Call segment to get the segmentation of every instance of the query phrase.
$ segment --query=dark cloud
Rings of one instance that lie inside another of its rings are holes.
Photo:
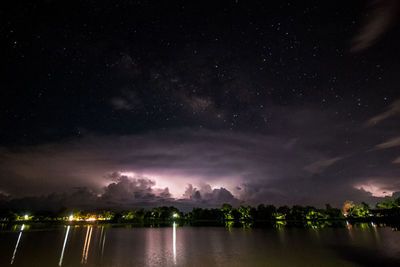
[[[87,188],[82,187],[80,188],[75,188],[66,193],[55,192],[55,193],[24,197],[16,198],[9,198],[0,205],[3,207],[30,210],[32,211],[37,210],[51,210],[56,211],[65,208],[76,208],[89,209],[102,208],[101,203],[98,197],[94,192]]]
[[[182,199],[177,200],[182,203],[190,204],[195,206],[218,207],[225,203],[236,205],[241,202],[233,196],[231,192],[224,188],[223,187],[219,188],[212,189],[210,185],[204,183],[199,189],[195,188],[192,184],[189,184],[186,189]]]

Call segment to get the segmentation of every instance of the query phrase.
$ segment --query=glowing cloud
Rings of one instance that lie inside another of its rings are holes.
[[[370,183],[366,183],[368,184],[363,184],[354,186],[356,189],[363,190],[372,194],[372,196],[377,197],[382,197],[393,196],[391,195],[395,192],[393,191],[384,189],[381,185]]]

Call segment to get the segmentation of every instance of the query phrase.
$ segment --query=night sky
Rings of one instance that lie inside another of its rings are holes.
[[[29,3],[11,1],[0,8],[1,59],[2,71],[0,82],[0,200],[34,196],[40,199],[58,198],[70,203],[151,206],[170,204],[178,206],[218,206],[222,203],[322,205],[328,203],[338,206],[346,200],[374,202],[400,193],[400,93],[399,89],[400,75],[400,24],[395,21],[399,14],[397,0],[360,1],[173,1],[49,1]]]

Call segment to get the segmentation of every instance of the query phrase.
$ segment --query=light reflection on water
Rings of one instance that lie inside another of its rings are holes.
[[[82,264],[86,264],[87,262],[91,239],[93,227],[88,225],[85,240],[85,241],[83,249],[81,262]]]
[[[32,261],[37,266],[77,266],[81,265],[94,266],[178,266],[196,265],[207,266],[261,266],[265,265],[296,266],[312,265],[321,266],[352,266],[373,264],[375,262],[388,266],[400,266],[400,233],[387,228],[380,228],[374,224],[368,223],[355,226],[348,225],[344,228],[290,228],[282,226],[270,229],[245,227],[239,228],[231,227],[183,227],[174,222],[170,227],[143,228],[130,226],[116,227],[112,225],[72,225],[49,228],[38,228],[21,225],[10,231],[0,231],[0,266],[14,265],[19,266],[31,266]]]
[[[62,263],[65,249],[69,233],[70,227],[70,225],[67,226],[67,230],[66,232],[64,241],[62,251],[60,256],[59,265],[60,266],[62,266]]]
[[[101,247],[101,260],[102,260],[104,253],[104,247],[106,238],[106,234],[104,228],[104,226],[101,227],[101,232],[99,242],[99,247]]]
[[[176,224],[174,221],[173,226],[173,256],[174,264],[176,264]]]
[[[11,260],[10,264],[13,264],[15,259],[16,253],[19,245],[23,230],[25,225],[23,224],[22,223],[21,229],[19,233],[17,241],[15,247]]]

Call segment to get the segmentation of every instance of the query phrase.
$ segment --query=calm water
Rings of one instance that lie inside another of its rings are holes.
[[[400,233],[387,228],[370,227],[366,228],[326,228],[317,230],[313,229],[292,228],[266,229],[259,228],[253,229],[214,227],[198,227],[180,226],[174,225],[170,227],[144,228],[128,226],[116,227],[109,225],[40,227],[33,225],[17,225],[10,228],[3,226],[0,231],[0,266],[146,266],[312,266],[400,266]]]

